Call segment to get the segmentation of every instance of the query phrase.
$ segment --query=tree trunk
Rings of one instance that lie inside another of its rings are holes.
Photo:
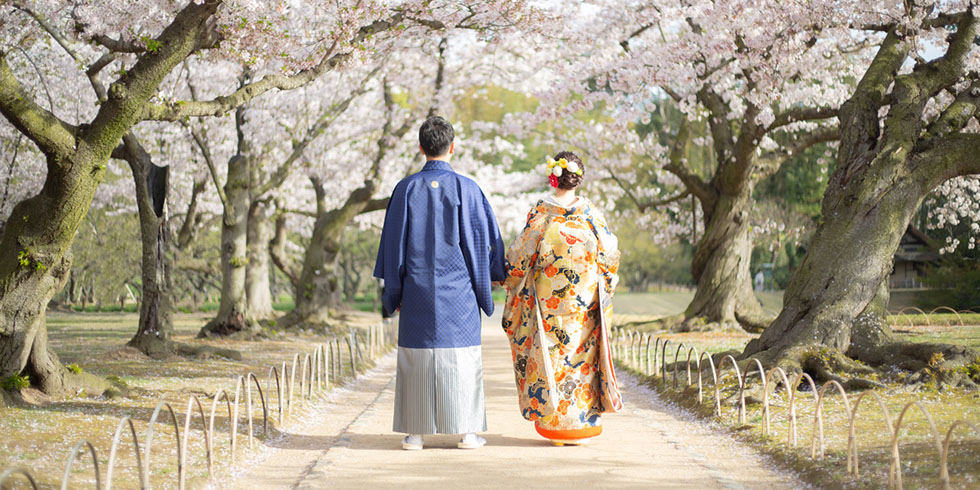
[[[245,282],[247,306],[250,316],[258,320],[270,319],[274,315],[270,282],[270,242],[272,238],[272,224],[267,214],[267,205],[261,202],[255,202],[250,206],[247,221],[247,260]]]
[[[335,222],[334,213],[328,213],[317,218],[309,246],[306,251],[298,285],[294,290],[295,309],[281,323],[288,327],[299,323],[320,325],[328,323],[331,310],[335,309],[341,304],[341,280],[338,262],[341,236],[347,223],[340,224]]]
[[[694,297],[684,313],[685,321],[673,328],[678,331],[733,329],[743,328],[750,331],[760,331],[768,325],[768,320],[752,290],[750,267],[752,243],[750,237],[750,225],[748,213],[752,188],[751,183],[746,183],[743,189],[736,195],[721,194],[714,202],[713,209],[705,211],[705,230],[696,247],[692,263],[692,273],[697,286]]]
[[[71,267],[71,243],[78,227],[85,215],[94,193],[100,173],[84,171],[95,166],[89,161],[75,163],[77,175],[64,175],[60,166],[49,166],[49,175],[40,194],[20,202],[13,210],[0,245],[0,378],[23,373],[29,375],[32,384],[46,393],[57,394],[72,391],[88,382],[93,383],[91,394],[99,394],[109,387],[108,383],[98,383],[92,375],[74,375],[64,368],[58,357],[48,346],[46,326],[46,308],[51,299],[66,283]],[[96,393],[94,387],[103,390]]]
[[[950,344],[915,344],[898,340],[886,323],[887,280],[893,266],[893,257],[902,237],[925,196],[940,183],[955,176],[980,172],[976,157],[980,142],[977,136],[957,133],[974,114],[980,99],[980,88],[963,91],[938,120],[923,131],[923,110],[927,98],[959,80],[956,70],[914,70],[909,74],[895,75],[908,57],[910,43],[904,35],[890,31],[851,99],[840,108],[841,136],[837,167],[832,175],[822,203],[823,221],[816,231],[803,261],[789,282],[779,317],[757,338],[747,345],[742,355],[793,368],[809,369],[833,379],[833,372],[866,373],[868,368],[849,361],[853,358],[875,366],[886,365],[917,371],[911,380],[926,379],[975,386],[960,367],[980,360],[978,352]],[[978,20],[966,14],[952,39],[948,56],[962,56],[972,48]],[[882,123],[879,114],[888,88],[892,88],[887,116]]]
[[[170,338],[173,332],[172,314],[173,308],[169,287],[168,268],[168,248],[166,210],[167,168],[155,166],[132,134],[127,134],[124,139],[129,164],[134,178],[139,219],[141,243],[141,265],[142,301],[139,308],[140,315],[137,332],[127,344],[156,359],[163,359],[175,353]]]
[[[318,214],[309,246],[306,251],[301,273],[294,289],[295,309],[281,319],[278,323],[285,328],[302,325],[316,326],[329,324],[330,313],[340,305],[342,296],[340,272],[338,262],[343,232],[356,216],[362,213],[383,209],[387,204],[387,199],[371,199],[376,186],[373,180],[367,180],[363,186],[353,191],[342,206],[327,212],[325,208],[323,183],[316,178],[312,179],[317,195],[317,204]]]
[[[222,336],[237,334],[249,336],[261,332],[258,323],[249,314],[245,284],[248,257],[247,238],[247,226],[250,197],[248,188],[249,165],[248,158],[239,154],[230,159],[227,168],[227,179],[223,190],[227,198],[222,223],[221,238],[222,287],[218,315],[200,330],[199,337]]]

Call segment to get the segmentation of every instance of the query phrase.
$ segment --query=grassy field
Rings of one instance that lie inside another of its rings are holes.
[[[801,472],[805,479],[822,488],[881,488],[887,485],[891,436],[883,413],[870,394],[860,403],[855,425],[861,471],[858,477],[848,476],[846,470],[849,412],[842,397],[829,391],[823,409],[825,456],[819,459],[810,458],[810,443],[814,434],[815,396],[809,389],[797,392],[797,447],[788,446],[788,398],[782,387],[771,398],[771,430],[767,437],[762,436],[762,404],[748,405],[745,426],[737,424],[737,384],[729,366],[721,381],[722,412],[721,421],[743,439]],[[953,389],[938,390],[930,385],[911,387],[900,384],[891,384],[876,391],[884,400],[894,423],[903,407],[913,400],[922,405],[933,418],[942,440],[953,421],[962,419],[980,425],[980,394]],[[914,407],[905,415],[899,435],[904,488],[936,488],[939,457],[933,441],[929,421]],[[971,315],[936,314],[925,316],[896,315],[889,317],[889,322],[900,336],[915,342],[952,342],[980,349],[980,322]],[[688,293],[618,294],[615,305],[615,320],[637,321],[681,312],[692,295]],[[949,457],[949,471],[952,488],[980,488],[980,435],[961,428],[954,434]],[[686,377],[682,366],[678,386],[674,389],[670,373],[666,383],[656,377],[649,377],[650,384],[674,401],[707,418],[713,418],[713,389],[708,371],[704,405],[698,406],[696,385],[685,389]],[[753,336],[748,333],[657,333],[675,345],[681,343],[711,352],[742,349]],[[772,310],[782,301],[777,292],[761,296],[765,308]],[[848,398],[851,405],[860,393],[851,393]],[[759,377],[749,379],[750,385],[758,385]]]
[[[210,407],[210,398],[220,388],[234,394],[234,377],[253,371],[265,387],[270,366],[290,360],[295,353],[308,353],[327,338],[320,336],[283,336],[260,342],[209,340],[208,344],[242,351],[243,361],[220,358],[196,359],[178,358],[162,361],[150,360],[135,350],[122,347],[136,330],[137,315],[128,313],[50,313],[48,319],[51,345],[65,364],[75,364],[85,371],[99,375],[118,377],[133,389],[126,398],[110,399],[75,397],[61,400],[49,399],[37,393],[39,405],[0,408],[0,467],[21,466],[31,468],[45,488],[58,488],[66,459],[71,448],[78,440],[87,439],[97,448],[104,478],[113,433],[123,416],[131,416],[142,439],[154,408],[159,400],[169,401],[178,413],[181,426],[187,401],[191,394],[200,395],[206,414]],[[176,488],[176,448],[168,416],[161,416],[155,431],[151,482],[155,488]],[[191,435],[188,461],[190,488],[201,488],[207,478],[201,431],[195,430]],[[114,486],[118,488],[137,488],[135,459],[128,439],[124,439],[115,471]],[[226,468],[230,450],[227,434],[229,421],[227,415],[219,410],[216,417],[215,468],[220,472]],[[210,317],[206,313],[176,315],[177,340],[188,343],[205,343],[192,338]],[[75,464],[72,488],[94,488],[90,459],[80,458]],[[247,426],[243,423],[239,426],[238,452],[247,451]],[[262,414],[257,395],[253,393],[258,436],[261,441]],[[201,422],[195,417],[192,427],[200,430]],[[277,432],[270,423],[269,437],[276,437]]]

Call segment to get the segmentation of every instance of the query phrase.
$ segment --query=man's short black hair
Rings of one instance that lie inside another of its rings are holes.
[[[446,154],[454,140],[454,131],[452,125],[444,118],[438,116],[428,117],[419,130],[419,141],[423,151],[427,156],[432,157],[441,156]]]

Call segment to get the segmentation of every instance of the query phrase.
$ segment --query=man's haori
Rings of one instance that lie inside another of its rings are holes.
[[[490,205],[479,186],[470,179],[455,173],[447,162],[433,160],[426,163],[421,171],[404,179],[396,185],[388,204],[374,276],[384,279],[383,307],[390,313],[400,307],[394,425],[394,432],[417,434],[482,432],[487,430],[483,389],[481,343],[481,311],[492,315],[491,282],[504,279],[503,243]]]

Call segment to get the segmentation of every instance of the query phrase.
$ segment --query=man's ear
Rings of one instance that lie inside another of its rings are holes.
[[[420,153],[425,154],[424,150],[421,144],[419,144],[419,149]]]
[[[449,148],[449,153],[450,155],[454,154],[454,146],[455,142],[452,142]]]

